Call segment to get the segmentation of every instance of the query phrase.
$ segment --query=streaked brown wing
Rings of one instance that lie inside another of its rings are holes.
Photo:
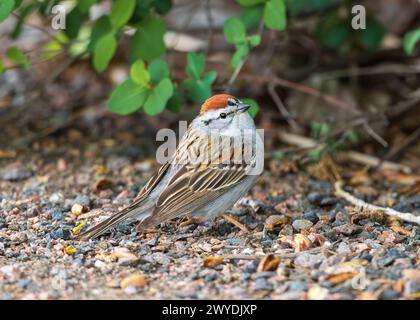
[[[238,165],[233,168],[220,168],[216,165],[208,165],[205,169],[201,168],[197,170],[189,166],[183,166],[175,176],[171,180],[157,201],[156,206],[152,214],[145,223],[149,225],[155,225],[167,220],[173,219],[193,212],[212,202],[222,195],[227,189],[243,180],[246,176],[245,166]]]

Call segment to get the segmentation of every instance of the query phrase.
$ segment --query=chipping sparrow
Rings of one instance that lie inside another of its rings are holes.
[[[124,220],[132,220],[139,221],[137,231],[154,226],[171,219],[188,215],[198,219],[212,219],[217,215],[232,207],[236,201],[245,195],[255,183],[262,168],[264,156],[263,142],[257,133],[253,120],[247,112],[249,106],[232,96],[225,94],[218,94],[205,101],[201,108],[200,113],[192,122],[180,142],[170,161],[163,165],[141,190],[131,205],[89,229],[75,238],[85,240],[97,237]]]

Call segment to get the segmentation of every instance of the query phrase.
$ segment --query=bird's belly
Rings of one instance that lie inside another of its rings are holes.
[[[246,195],[248,191],[252,188],[259,176],[248,176],[244,181],[223,194],[213,202],[194,212],[192,214],[195,218],[210,220],[214,218],[218,215],[229,209],[241,198]]]

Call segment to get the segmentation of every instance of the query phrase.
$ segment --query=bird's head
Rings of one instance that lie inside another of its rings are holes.
[[[210,129],[224,129],[234,125],[236,126],[239,124],[238,120],[241,115],[246,113],[250,106],[242,102],[237,98],[233,96],[226,94],[219,94],[213,96],[205,101],[201,107],[199,116],[198,117],[202,124]]]

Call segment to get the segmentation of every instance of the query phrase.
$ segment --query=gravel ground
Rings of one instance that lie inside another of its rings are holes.
[[[76,127],[40,140],[24,151],[3,153],[0,170],[0,299],[118,299],[122,298],[137,299],[183,298],[202,299],[415,299],[420,297],[419,242],[420,229],[416,226],[387,219],[380,213],[360,212],[334,196],[330,182],[323,180],[321,167],[298,168],[291,161],[271,159],[263,176],[248,197],[239,201],[230,214],[248,227],[248,233],[220,217],[211,225],[180,225],[180,221],[173,221],[142,235],[135,235],[133,225],[120,225],[113,233],[89,242],[72,241],[70,236],[85,224],[90,224],[119,210],[130,202],[157,167],[153,159],[146,156],[143,147],[135,144],[136,134],[115,129],[97,129],[90,132]],[[347,190],[369,202],[419,214],[420,195],[407,193],[401,175],[375,171],[368,174],[359,168],[339,167],[349,185]]]

